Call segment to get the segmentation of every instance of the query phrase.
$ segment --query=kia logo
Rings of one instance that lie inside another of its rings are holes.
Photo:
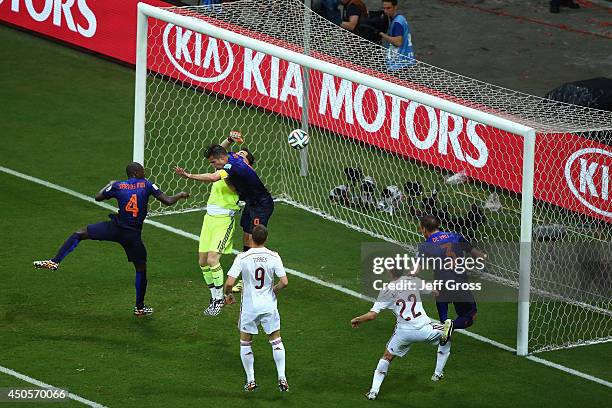
[[[610,211],[610,165],[612,156],[612,152],[598,148],[586,148],[577,151],[570,156],[567,161],[565,167],[565,177],[569,188],[575,197],[586,207],[599,214],[608,217],[612,217],[612,211]],[[574,177],[572,177],[572,169],[575,162],[579,165],[578,177],[575,177],[577,171],[574,171]],[[594,202],[600,203],[599,207]],[[578,181],[578,186],[574,183]],[[606,208],[601,208],[604,204]]]
[[[167,23],[163,35],[163,44],[166,54],[176,69],[186,76],[197,81],[205,83],[214,83],[223,80],[231,73],[234,63],[234,56],[230,44],[226,41],[222,41]]]

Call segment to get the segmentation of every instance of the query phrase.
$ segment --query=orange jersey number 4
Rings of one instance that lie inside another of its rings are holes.
[[[130,199],[124,208],[126,212],[131,212],[134,218],[138,217],[139,207],[138,209],[137,195],[133,193]]]

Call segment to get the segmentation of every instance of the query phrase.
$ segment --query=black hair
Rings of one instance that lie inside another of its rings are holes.
[[[382,2],[387,2],[392,4],[393,6],[397,6],[398,4],[398,0],[382,0]]]
[[[130,162],[126,167],[126,173],[129,178],[133,176],[136,176],[139,171],[144,173],[144,168],[140,163],[134,162]]]
[[[204,157],[208,159],[212,157],[213,158],[219,158],[227,155],[227,150],[223,147],[220,145],[211,145],[205,149],[204,153]]]
[[[247,148],[245,147],[241,147],[240,150],[244,151],[247,153],[247,157],[246,158],[251,166],[254,166],[255,162],[255,158],[251,151]]]

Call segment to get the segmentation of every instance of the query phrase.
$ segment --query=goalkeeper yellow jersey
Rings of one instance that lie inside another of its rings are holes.
[[[207,202],[207,213],[210,215],[234,215],[239,208],[238,203],[239,198],[237,193],[231,190],[225,181],[226,180],[218,180],[212,184],[211,192]]]

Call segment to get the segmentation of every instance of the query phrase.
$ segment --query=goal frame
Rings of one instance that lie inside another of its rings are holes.
[[[535,129],[492,114],[468,107],[378,78],[311,57],[308,53],[308,44],[305,44],[306,53],[300,53],[271,44],[216,26],[204,21],[173,13],[167,10],[139,2],[137,16],[135,96],[134,130],[133,145],[133,160],[144,165],[146,86],[147,75],[148,19],[150,17],[188,29],[217,39],[222,40],[295,63],[306,69],[313,69],[403,98],[410,100],[497,128],[523,137],[523,145],[520,245],[516,355],[523,356],[528,355],[529,323],[529,309],[531,270],[531,251],[533,212],[535,147],[537,133]],[[302,177],[306,171],[306,156],[302,156]]]

